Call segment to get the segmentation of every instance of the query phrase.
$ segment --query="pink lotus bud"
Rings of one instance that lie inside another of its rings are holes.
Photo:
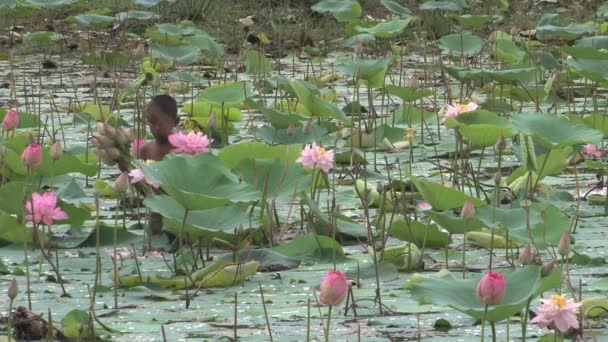
[[[532,262],[532,250],[530,245],[528,245],[520,252],[518,260],[521,265],[530,265]]]
[[[462,208],[461,213],[461,217],[466,220],[469,220],[475,216],[475,208],[471,198],[469,197],[465,202]]]
[[[341,303],[345,297],[348,291],[348,286],[347,279],[345,274],[339,271],[335,270],[329,270],[325,275],[321,283],[320,288],[320,298],[321,302],[327,305],[337,305]]]
[[[541,275],[542,277],[546,277],[552,274],[553,271],[555,266],[555,262],[554,261],[550,261],[542,266],[541,271]]]
[[[106,150],[109,158],[113,160],[116,160],[120,158],[121,154],[120,150],[118,148],[112,147]]]
[[[128,128],[123,127],[119,127],[116,131],[117,132],[116,137],[119,144],[127,144],[133,139],[132,136],[132,130]]]
[[[38,167],[42,162],[42,147],[38,144],[35,143],[28,145],[24,151],[21,156],[21,160],[24,165],[29,168],[33,169]]]
[[[558,246],[558,251],[561,256],[566,256],[568,255],[570,251],[571,239],[569,231],[568,231],[563,234],[563,235],[560,240]]]
[[[91,139],[91,143],[98,147],[103,148],[108,148],[114,146],[113,141],[104,135],[99,135],[92,138]]]
[[[217,116],[215,112],[211,112],[211,113],[207,122],[207,126],[209,129],[213,129],[216,127],[217,123]]]
[[[502,177],[502,173],[499,169],[495,174],[494,172],[493,179],[496,186],[500,185]]]
[[[18,127],[20,119],[18,110],[13,109],[11,109],[7,111],[2,123],[3,127],[3,129],[10,131],[15,129]]]
[[[115,182],[115,188],[118,193],[123,193],[127,191],[130,183],[129,177],[128,173],[124,172],[122,172],[117,178]]]
[[[504,136],[501,135],[498,139],[495,145],[496,150],[502,151],[503,150],[506,148],[506,141],[504,137]]]
[[[295,127],[293,123],[290,123],[287,129],[287,132],[288,136],[293,136],[293,135],[295,132]]]
[[[495,305],[499,304],[505,292],[506,288],[506,280],[503,274],[499,272],[495,272],[490,270],[483,276],[478,284],[476,293],[479,300],[484,303],[488,305]]]
[[[59,160],[63,154],[64,151],[61,142],[58,140],[57,139],[50,149],[50,154],[53,160]]]
[[[13,278],[8,288],[7,295],[11,301],[15,299],[17,297],[18,293],[18,284],[15,278]]]
[[[105,134],[105,126],[106,124],[102,122],[97,122],[96,127],[98,133],[102,135]]]

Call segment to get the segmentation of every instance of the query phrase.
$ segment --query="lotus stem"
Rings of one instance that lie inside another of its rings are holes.
[[[485,338],[485,326],[487,315],[488,308],[488,304],[486,304],[484,308],[484,313],[483,313],[481,325],[482,325],[481,330],[481,342],[484,342]]]
[[[325,342],[329,342],[329,335],[330,327],[332,312],[333,305],[329,305],[327,321],[327,323],[325,331]]]

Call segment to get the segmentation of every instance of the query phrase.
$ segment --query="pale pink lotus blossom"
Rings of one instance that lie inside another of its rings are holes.
[[[327,305],[337,305],[341,303],[345,297],[348,291],[348,285],[346,276],[343,272],[331,269],[327,272],[324,277],[321,283],[320,288],[320,298],[321,302]]]
[[[562,295],[554,295],[547,299],[541,299],[542,303],[539,308],[539,314],[530,321],[532,323],[538,323],[539,328],[545,328],[551,324],[562,333],[565,333],[571,329],[579,329],[579,322],[577,317],[581,304],[568,299]]]
[[[300,157],[296,161],[300,163],[306,167],[313,168],[317,167],[326,173],[333,167],[334,161],[334,150],[328,150],[315,144],[307,145],[301,153]]]
[[[442,122],[444,122],[449,117],[456,117],[462,114],[462,113],[472,111],[477,109],[478,105],[474,102],[470,102],[467,104],[461,104],[447,105],[444,116],[443,115]]]
[[[598,148],[598,146],[594,144],[587,144],[583,146],[583,153],[590,156],[594,157],[599,158],[602,156],[602,150]]]
[[[482,302],[488,305],[495,305],[499,304],[503,297],[506,289],[506,280],[503,274],[499,272],[495,272],[490,270],[483,276],[478,284],[476,292],[477,298]]]
[[[7,111],[2,123],[3,129],[9,131],[11,131],[17,128],[20,120],[19,113],[16,109],[11,109]]]
[[[200,132],[195,132],[191,131],[186,134],[180,131],[169,135],[168,140],[175,148],[170,151],[176,153],[182,153],[195,154],[201,152],[208,152],[210,143],[214,140],[208,138],[206,135]]]
[[[162,252],[156,251],[150,251],[148,254],[149,257],[154,258],[162,258],[163,256]]]
[[[417,205],[418,209],[422,211],[432,210],[432,205],[430,203],[426,202],[419,202]]]
[[[157,190],[160,186],[160,184],[153,179],[153,178],[146,175],[144,173],[140,168],[138,168],[129,172],[129,176],[131,177],[131,184],[134,184],[144,180],[150,185]]]
[[[78,254],[75,254],[70,251],[65,251],[64,254],[65,257],[68,258],[77,258],[78,256]]]
[[[42,195],[36,192],[32,193],[32,194],[32,201],[26,201],[26,209],[30,214],[25,216],[26,220],[32,221],[38,224],[42,221],[47,225],[52,225],[54,220],[64,220],[70,218],[62,209],[57,207],[57,198],[53,192],[46,192]]]
[[[115,257],[114,250],[106,250],[106,254],[111,258],[114,259],[117,257],[121,260],[123,260],[128,259],[133,257],[131,250],[124,248],[118,248],[120,249],[116,249],[116,255]]]

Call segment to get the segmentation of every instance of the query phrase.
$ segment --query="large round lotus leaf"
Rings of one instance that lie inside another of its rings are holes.
[[[363,27],[357,26],[356,29],[359,33],[368,33],[373,35],[379,38],[390,38],[395,36],[401,33],[405,29],[412,19],[411,17],[404,19],[397,19],[385,22],[381,22],[371,27]]]
[[[196,47],[203,51],[207,51],[210,54],[216,56],[222,55],[224,52],[224,46],[216,42],[215,39],[207,35],[201,35],[196,35],[192,36],[184,37],[184,41],[185,41],[191,45]]]
[[[561,49],[570,54],[574,58],[568,58],[565,62],[583,76],[588,78],[591,80],[599,82],[604,82],[608,80],[608,69],[605,67],[608,60],[608,52],[590,47],[565,47]]]
[[[157,15],[152,12],[148,11],[130,10],[129,11],[121,12],[116,15],[119,19],[120,21],[124,21],[129,19],[144,20],[149,20],[153,19],[157,17]]]
[[[453,119],[446,121],[446,127],[449,124],[458,128],[463,137],[476,146],[486,147],[494,145],[500,136],[507,137],[511,137],[516,128],[511,123],[492,112],[480,110],[464,113]]]
[[[219,156],[230,169],[235,168],[242,160],[252,158],[259,159],[276,158],[289,163],[294,163],[295,161],[300,155],[302,148],[301,144],[282,145],[274,146],[259,142],[246,142],[248,143],[233,144],[226,147],[220,151]]]
[[[150,54],[155,58],[157,58],[163,62],[171,62],[176,61],[184,65],[188,65],[193,63],[197,58],[200,51],[198,47],[192,46],[169,46],[158,44],[152,44],[150,48]]]
[[[608,36],[603,35],[601,36],[585,37],[580,39],[576,41],[575,46],[578,47],[590,47],[598,50],[603,49],[605,50],[608,49]]]
[[[320,13],[331,12],[337,20],[343,22],[348,21],[352,21],[360,17],[362,12],[362,8],[357,0],[323,0],[310,7],[312,10]]]
[[[492,53],[499,59],[505,62],[509,63],[513,63],[521,59],[526,53],[522,50],[515,44],[511,35],[506,33],[502,31],[494,31],[493,33],[494,39],[488,45]]]
[[[412,16],[412,12],[406,7],[398,3],[397,1],[393,0],[380,0],[380,2],[385,8],[394,13],[401,16],[406,18]]]
[[[206,241],[210,241],[214,238],[218,238],[229,241],[234,240],[234,231],[240,227],[249,228],[258,228],[259,222],[236,204],[229,204],[229,205],[203,210],[195,210],[189,211],[184,231],[187,234],[194,240],[201,238]],[[183,207],[175,200],[169,196],[165,195],[160,195],[146,198],[144,204],[152,211],[161,214],[164,218],[167,229],[177,235],[181,227],[185,211]]]
[[[531,232],[538,247],[542,249],[557,245],[562,236],[570,228],[570,218],[555,206],[547,204],[542,204],[534,203],[530,208],[529,221]],[[528,229],[528,222],[524,208],[497,208],[486,206],[487,207],[477,208],[475,218],[480,220],[487,228],[504,229],[509,230],[509,237],[519,241],[525,244],[531,243],[530,238],[530,232]],[[498,229],[497,233],[505,236],[507,235]],[[545,222],[542,218],[544,214]]]
[[[484,314],[485,305],[476,296],[476,288],[483,274],[472,274],[469,279],[459,279],[460,275],[456,277],[449,273],[443,276],[424,280],[419,283],[412,285],[411,294],[423,303],[431,303],[437,305],[448,306],[467,314],[477,319],[481,319]],[[499,270],[506,276],[506,291],[499,305],[489,305],[486,320],[492,322],[500,321],[520,312],[527,304],[528,300],[537,297],[542,290],[561,286],[561,277],[553,277],[541,278],[540,266],[528,266],[524,268]]]
[[[464,82],[471,82],[475,81],[476,82],[481,80],[483,76],[483,69],[473,68],[447,67],[445,67],[446,71],[449,75],[458,80]]]
[[[273,248],[273,250],[287,256],[301,260],[324,262],[330,262],[334,260],[339,261],[343,260],[345,256],[342,246],[334,240],[326,236],[322,236],[312,233],[308,233],[308,234],[300,236],[284,245]]]
[[[520,68],[516,68],[499,70],[483,70],[481,74],[491,80],[495,81],[500,84],[511,84],[509,83],[526,84],[536,82],[537,75],[540,71],[540,68],[534,67],[524,67]]]
[[[500,20],[502,16],[492,15],[476,15],[466,14],[464,15],[460,15],[454,16],[460,23],[467,27],[471,29],[475,29],[479,28],[484,25],[492,22],[496,20]]]
[[[295,79],[290,82],[298,98],[304,107],[311,113],[316,116],[325,117],[331,117],[349,124],[353,123],[335,104],[331,103],[316,95],[301,81]]]
[[[417,100],[421,99],[425,97],[431,96],[435,93],[432,90],[415,87],[417,88],[407,86],[401,87],[393,85],[387,85],[386,88],[389,94],[394,95],[400,98],[404,102],[413,102]]]
[[[240,104],[248,98],[251,94],[251,90],[249,84],[245,82],[236,82],[232,83],[228,83],[215,85],[205,89],[201,92],[200,101],[205,101],[218,104],[232,104],[236,105]]]
[[[164,190],[185,208],[193,210],[199,210],[222,206],[231,202],[247,202],[256,200],[260,198],[260,194],[253,186],[240,182],[239,177],[231,172],[221,159],[211,153],[201,153],[194,155],[182,154],[170,155],[164,160],[150,164],[140,163],[141,168],[145,174],[150,176],[159,182]]]
[[[473,55],[478,53],[482,50],[483,46],[483,41],[477,36],[471,33],[467,32],[465,33],[456,33],[445,36],[438,40],[438,45],[444,52],[448,52],[458,56],[462,55],[467,56]]]
[[[211,113],[215,113],[218,122],[222,120],[222,106],[219,104],[202,101],[193,103],[191,102],[185,103],[182,108],[182,111],[196,117],[210,117]],[[228,114],[227,115],[227,119],[230,121],[240,121],[244,118],[241,112],[238,108],[231,106],[224,106],[224,115]]]
[[[585,35],[598,32],[598,28],[594,26],[590,25],[572,23],[566,26],[560,26],[560,18],[558,14],[544,14],[536,28],[536,36],[540,41],[555,39],[559,39],[569,41],[575,40]]]
[[[459,190],[445,186],[441,184],[421,179],[412,178],[412,180],[417,189],[426,201],[432,205],[433,209],[440,211],[454,208],[461,207],[469,197]],[[475,198],[471,198],[475,206],[482,206],[486,204],[482,200]]]
[[[432,11],[436,10],[443,11],[457,11],[459,12],[469,7],[467,0],[443,0],[439,1],[426,1],[419,6],[420,10],[425,10]]]
[[[290,163],[276,159],[247,159],[240,162],[238,166],[234,169],[234,172],[244,177],[245,182],[252,185],[256,188],[266,197],[267,201],[276,199],[280,201],[292,201],[299,191],[308,189],[312,182],[311,177],[305,170],[294,163]]]
[[[377,60],[352,60],[342,61],[342,64],[337,67],[338,70],[358,80],[365,80],[373,87],[380,87],[384,86],[386,73],[393,60],[392,58],[385,58]]]
[[[24,3],[27,4],[33,5],[43,9],[54,9],[62,6],[69,5],[77,1],[78,0],[25,0]]]
[[[602,132],[582,125],[574,125],[565,117],[552,114],[529,112],[513,113],[511,115],[512,123],[518,128],[520,133],[533,136],[540,144],[547,148],[558,148],[565,147],[577,144],[594,143],[596,144],[602,141],[603,136]]]
[[[140,5],[144,7],[152,7],[158,5],[162,0],[135,0],[135,4],[138,5]]]
[[[37,32],[32,32],[26,35],[23,39],[24,41],[29,42],[40,44],[47,44],[55,42],[63,38],[63,36],[55,32],[45,31],[35,31]]]
[[[82,14],[74,16],[73,20],[78,26],[83,27],[102,27],[112,23],[117,19],[114,17],[92,13],[87,14]]]
[[[401,219],[394,221],[391,227],[391,235],[401,240],[411,242],[421,248],[424,246],[428,248],[435,248],[444,247],[450,243],[450,236],[444,231],[440,230],[436,224],[427,225],[419,221],[414,221],[409,224]]]

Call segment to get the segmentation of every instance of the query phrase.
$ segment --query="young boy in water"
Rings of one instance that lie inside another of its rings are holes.
[[[168,139],[169,135],[173,133],[174,128],[179,124],[179,118],[177,112],[177,104],[174,98],[168,95],[163,94],[152,97],[145,110],[145,118],[151,133],[154,137],[154,141],[145,143],[139,147],[139,159],[160,161],[175,147],[170,144]],[[154,234],[159,234],[162,229],[162,216],[157,213],[151,213],[149,220],[150,231]]]

